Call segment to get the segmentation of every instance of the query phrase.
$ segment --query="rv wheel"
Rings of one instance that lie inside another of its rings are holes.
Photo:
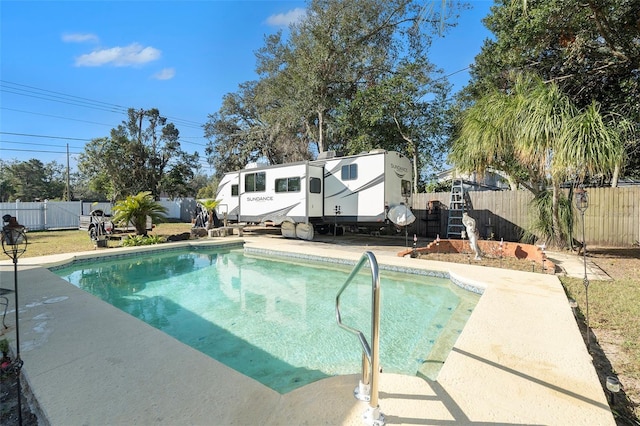
[[[296,226],[293,222],[285,221],[281,223],[281,233],[283,237],[288,238],[296,238]]]
[[[318,233],[319,234],[324,235],[330,232],[329,226],[325,225],[319,225],[315,227],[315,228]]]
[[[299,222],[296,226],[296,236],[300,239],[306,240],[308,241],[312,241],[314,236],[314,228],[312,224],[300,223]]]

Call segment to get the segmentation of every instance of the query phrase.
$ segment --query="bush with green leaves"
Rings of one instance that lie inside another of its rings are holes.
[[[112,219],[115,223],[122,224],[132,223],[135,228],[137,235],[147,235],[146,223],[149,216],[154,224],[165,218],[168,209],[157,202],[149,191],[141,192],[134,196],[127,196],[125,200],[118,201],[113,208],[114,215]]]
[[[0,353],[5,354],[9,352],[9,344],[8,339],[4,338],[2,339],[0,339]]]
[[[160,244],[165,242],[164,238],[160,236],[150,235],[152,236],[135,235],[125,239],[122,242],[122,246],[128,247],[137,246],[149,245]]]
[[[529,206],[530,222],[523,234],[522,241],[529,244],[544,243],[550,246],[554,233],[553,216],[553,194],[551,190],[541,192],[534,197]],[[571,240],[574,219],[571,201],[564,193],[560,193],[558,199],[559,223],[563,235],[567,237],[566,245],[570,247],[574,247]]]

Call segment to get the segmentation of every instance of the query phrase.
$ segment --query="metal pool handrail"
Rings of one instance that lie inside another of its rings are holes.
[[[379,411],[378,402],[379,376],[380,371],[379,360],[379,335],[380,313],[380,281],[378,264],[374,254],[370,251],[365,251],[336,296],[336,316],[337,324],[342,328],[356,335],[359,339],[363,348],[362,371],[362,378],[359,386],[355,388],[354,395],[359,399],[369,401],[369,408],[365,416],[365,421],[370,424],[379,425],[384,425],[384,415]],[[372,310],[371,333],[372,347],[367,341],[365,335],[361,331],[342,323],[340,308],[340,296],[367,261],[371,269],[372,281]]]

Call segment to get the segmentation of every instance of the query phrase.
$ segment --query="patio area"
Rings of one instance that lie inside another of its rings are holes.
[[[70,259],[114,254],[119,251],[158,249],[145,247],[114,249],[19,260],[20,322],[24,383],[37,402],[37,413],[43,424],[253,424],[286,425],[295,424],[360,425],[367,405],[352,398],[359,375],[340,376],[322,380],[283,396],[71,285],[42,267],[63,263]],[[405,248],[400,244],[331,244],[252,235],[243,239],[227,238],[175,243],[171,245],[245,243],[246,249],[345,259],[357,261],[365,249],[373,251],[380,265],[402,268],[420,268],[447,272],[463,284],[484,289],[484,293],[435,381],[386,373],[381,374],[380,407],[388,424],[486,425],[495,424],[614,425],[615,422],[559,280],[555,276],[396,257],[396,253]],[[3,261],[0,265],[0,287],[12,288],[13,279],[12,264]],[[12,341],[13,315],[8,315],[9,337]],[[359,357],[359,347],[354,344],[354,356]]]

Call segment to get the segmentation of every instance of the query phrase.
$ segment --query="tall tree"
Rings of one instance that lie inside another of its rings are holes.
[[[0,159],[0,202],[7,202],[11,201],[15,193],[15,188],[13,184],[12,176],[9,169],[10,162]]]
[[[449,84],[444,77],[436,78],[435,67],[424,58],[418,58],[413,62],[403,61],[396,70],[375,84],[360,90],[351,102],[346,103],[346,112],[338,111],[338,130],[350,141],[349,152],[354,153],[375,148],[383,148],[407,153],[413,160],[414,192],[418,192],[419,171],[425,164],[435,168],[442,163],[447,147],[445,122],[448,105]]]
[[[492,88],[508,89],[511,83],[509,76],[513,71],[537,73],[545,82],[553,82],[579,108],[587,108],[593,101],[597,102],[605,117],[618,115],[626,117],[638,126],[640,122],[640,105],[637,101],[640,97],[640,61],[640,2],[636,0],[606,0],[578,2],[571,0],[530,0],[523,2],[508,0],[497,0],[490,15],[485,19],[486,27],[494,33],[494,38],[486,41],[472,68],[472,83],[468,90],[476,100]],[[626,148],[628,160],[625,174],[632,176],[640,176],[640,145],[637,139],[629,139]],[[616,174],[612,174],[612,184],[616,183]]]
[[[31,159],[27,161],[2,162],[2,181],[3,193],[2,198],[11,201],[18,199],[25,201],[39,201],[47,199],[62,199],[65,189],[64,166],[54,161],[45,164],[36,159]]]
[[[582,180],[585,176],[597,174],[611,174],[623,160],[625,139],[630,127],[628,121],[607,116],[601,112],[599,104],[593,102],[585,108],[577,108],[555,83],[546,84],[538,78],[526,76],[518,76],[509,91],[492,90],[464,113],[458,136],[453,145],[449,160],[462,172],[483,171],[489,167],[505,172],[540,198],[549,186],[552,192],[551,213],[553,234],[541,236],[556,246],[564,246],[567,242],[566,228],[560,222],[560,184],[567,179]]]
[[[111,131],[110,137],[94,139],[86,147],[79,160],[78,167],[80,171],[90,182],[91,189],[107,194],[109,199],[114,200],[145,191],[150,191],[157,197],[164,193],[171,196],[195,195],[187,192],[189,182],[198,166],[198,154],[188,154],[180,148],[179,132],[173,123],[167,123],[157,109],[137,110],[130,108],[128,112],[128,120]]]
[[[407,58],[422,59],[430,43],[431,31],[425,31],[425,26],[440,24],[440,19],[424,15],[424,4],[408,0],[312,0],[308,6],[306,19],[291,27],[288,39],[284,40],[281,33],[269,38],[265,46],[258,54],[258,74],[268,81],[277,98],[284,100],[278,112],[297,124],[308,138],[315,143],[318,152],[326,151],[333,141],[326,140],[326,135],[331,134],[336,110],[342,101],[352,99],[361,88],[377,83]]]
[[[311,0],[308,4],[306,17],[302,21],[291,26],[287,37],[281,32],[268,36],[263,47],[256,54],[259,80],[241,87],[240,93],[229,95],[220,112],[211,116],[209,137],[213,137],[211,153],[222,151],[232,157],[246,157],[247,152],[278,152],[284,147],[295,147],[293,152],[321,152],[331,149],[351,150],[340,123],[346,123],[349,119],[340,115],[346,110],[344,105],[353,101],[359,92],[390,78],[405,63],[427,63],[426,58],[432,34],[441,31],[441,24],[451,25],[456,5],[438,10],[441,15],[425,13],[425,3],[409,0]],[[404,141],[402,152],[412,155],[411,148],[398,132],[402,126],[396,126],[395,136]],[[237,105],[243,105],[241,119],[231,113]],[[260,144],[256,144],[255,133],[250,130],[258,130]],[[219,164],[223,160],[214,158]]]
[[[262,91],[264,84],[260,82],[253,81],[240,84],[239,92],[226,94],[223,98],[223,102],[219,111],[210,115],[208,120],[204,127],[205,136],[215,142],[208,145],[205,151],[210,163],[216,168],[216,175],[220,176],[226,172],[242,168],[248,163],[264,159],[270,163],[275,164],[310,159],[311,155],[306,145],[299,143],[295,130],[276,119],[269,120],[271,101]]]

